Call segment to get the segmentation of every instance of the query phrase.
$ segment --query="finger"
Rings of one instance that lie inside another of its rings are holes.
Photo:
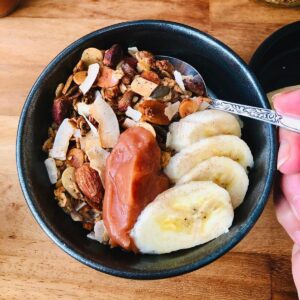
[[[294,212],[295,216],[300,220],[300,173],[296,173],[298,174],[287,175],[283,175],[281,179],[281,189],[283,193],[283,194],[289,203],[293,212]]]
[[[292,268],[293,278],[297,289],[298,295],[299,297],[300,295],[300,248],[298,245],[294,245],[292,253]]]
[[[272,98],[275,109],[277,111],[282,114],[291,116],[296,117],[300,117],[300,89],[297,89],[297,90],[285,92],[277,94],[275,94]]]
[[[278,170],[284,174],[291,174],[300,172],[300,134],[281,128],[279,130],[279,137],[280,145],[278,155],[278,161],[277,166]]]
[[[300,222],[296,217],[293,212],[288,201],[282,196],[276,199],[278,200],[275,202],[276,214],[279,223],[281,224],[288,234],[293,241],[300,246]]]

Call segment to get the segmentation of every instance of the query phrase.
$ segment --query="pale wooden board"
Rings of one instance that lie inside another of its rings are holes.
[[[292,243],[276,220],[271,197],[261,217],[253,229],[244,240],[227,254],[209,266],[186,275],[169,279],[153,281],[142,281],[122,279],[103,274],[82,265],[70,257],[53,244],[36,223],[26,205],[18,183],[15,162],[15,138],[19,114],[27,94],[37,77],[50,60],[75,39],[96,29],[122,21],[157,18],[185,23],[212,34],[230,46],[247,62],[256,48],[270,33],[287,23],[300,19],[300,11],[274,8],[252,0],[211,0],[187,1],[173,0],[140,1],[134,0],[118,1],[25,0],[21,8],[8,18],[0,19],[0,156],[1,160],[0,169],[0,259],[0,299],[80,299],[84,298],[109,299],[280,299],[297,299],[290,269],[290,255]]]

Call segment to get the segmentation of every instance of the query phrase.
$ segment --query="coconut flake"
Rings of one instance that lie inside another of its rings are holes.
[[[113,77],[114,78],[119,81],[124,76],[124,72],[120,69],[118,70],[114,70],[112,75]]]
[[[102,146],[105,148],[111,148],[115,146],[118,140],[120,133],[119,125],[117,117],[115,113],[111,107],[102,97],[99,91],[96,91],[95,96],[96,98],[91,108],[91,114],[94,119],[100,124],[98,130]]]
[[[199,96],[201,97],[194,97],[190,99],[192,100],[198,104],[198,111],[202,111],[206,109],[210,106],[210,102],[208,102],[209,100],[210,99],[206,98]]]
[[[93,240],[95,240],[101,243],[105,244],[108,242],[109,238],[106,228],[105,228],[103,220],[99,220],[101,221],[97,221],[94,226],[94,231],[90,232],[87,236],[89,238]]]
[[[135,126],[144,128],[145,129],[151,132],[151,135],[152,133],[154,137],[156,137],[156,133],[154,127],[150,124],[146,122],[137,122]]]
[[[87,155],[90,162],[90,166],[97,171],[99,175],[103,185],[104,187],[105,185],[104,179],[105,175],[105,170],[106,160],[109,155],[109,152],[103,149],[100,144],[98,139],[94,138],[95,139],[91,139],[87,140],[85,147],[85,151]]]
[[[134,126],[138,123],[133,120],[129,118],[126,118],[123,123],[122,126],[125,128],[129,128]]]
[[[75,207],[75,211],[77,212],[87,205],[87,203],[86,202],[82,202],[80,203]]]
[[[59,127],[54,141],[53,148],[50,150],[49,155],[50,157],[55,158],[61,160],[65,160],[66,158],[66,154],[68,149],[69,143],[69,141],[73,135],[75,131],[75,129],[71,123],[70,123],[68,118],[65,118]]]
[[[166,109],[165,107],[164,113],[168,118],[169,120],[173,120],[172,119],[176,113],[177,113],[179,109],[180,103],[178,100],[177,102],[173,103],[174,104],[168,103]]]
[[[135,58],[136,53],[139,51],[137,47],[129,47],[128,49],[128,53]]]
[[[88,117],[91,113],[90,114],[91,106],[93,105],[88,105],[84,103],[80,102],[81,103],[77,103],[77,110],[78,114],[82,116],[88,124],[90,128],[92,133],[96,136],[99,136],[97,128],[89,121]]]
[[[141,119],[142,115],[142,113],[136,110],[129,106],[128,105],[127,111],[126,109],[125,115],[137,122]]]
[[[207,102],[202,102],[199,106],[199,110],[202,111],[208,108],[210,104]]]
[[[83,82],[79,87],[81,91],[85,94],[89,91],[96,79],[100,69],[100,65],[97,63],[95,63],[90,65],[89,64],[87,76]]]
[[[87,118],[90,114],[91,105],[89,105],[83,102],[78,102],[76,105],[78,114],[87,116]]]
[[[73,136],[77,139],[81,139],[82,138],[81,134],[80,129],[76,129],[74,132]]]
[[[174,74],[175,80],[178,85],[181,89],[183,91],[185,91],[185,88],[182,76],[182,74],[176,70],[175,69]]]
[[[81,136],[80,139],[80,147],[84,152],[86,149],[86,145],[88,141],[92,139],[96,139],[98,142],[101,147],[101,145],[100,140],[98,136],[94,136],[96,135],[91,131],[89,131],[85,136]]]
[[[83,221],[83,217],[77,212],[76,211],[72,211],[70,214],[71,217],[73,221],[75,221],[79,222]]]
[[[58,172],[55,161],[52,157],[48,158],[44,161],[51,184],[55,184],[57,182],[58,176]]]
[[[168,132],[166,138],[166,146],[168,149],[171,145],[171,143],[172,137],[171,139],[171,134],[172,133]]]
[[[124,94],[126,92],[127,88],[122,82],[119,86],[121,93]]]

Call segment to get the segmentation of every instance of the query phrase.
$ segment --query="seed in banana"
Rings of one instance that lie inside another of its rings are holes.
[[[173,156],[164,170],[165,174],[174,182],[178,182],[181,178],[195,167],[199,163],[213,156],[223,156],[228,157],[239,163],[244,169],[246,169],[253,166],[253,156],[247,144],[237,136],[229,135],[221,135],[217,136],[209,137],[193,144],[189,147],[185,148]]]
[[[191,182],[179,185],[167,190],[159,195],[143,210],[131,232],[131,236],[135,243],[141,253],[162,254],[193,247],[210,241],[227,232],[232,224],[234,214],[233,209],[228,192],[224,189],[211,181],[201,181],[197,182]]]
[[[169,141],[169,147],[177,151],[179,151],[186,147],[191,145],[199,140],[207,137],[214,136],[222,134],[234,135],[240,137],[241,135],[241,128],[238,120],[236,117],[229,113],[216,110],[204,110],[189,115],[178,122],[174,122],[170,125],[169,130],[170,134]]]
[[[195,166],[194,168],[181,178],[178,182],[178,184],[186,183],[192,181],[203,181],[210,180],[227,190],[231,198],[231,201],[234,209],[240,205],[243,201],[247,191],[249,183],[249,180],[246,172],[242,166],[238,163],[229,158],[225,157],[212,157]]]

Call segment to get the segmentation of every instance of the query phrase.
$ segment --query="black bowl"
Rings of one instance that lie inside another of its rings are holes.
[[[250,66],[260,82],[263,88],[266,92],[270,92],[274,90],[288,86],[299,84],[300,80],[300,74],[299,70],[300,66],[300,21],[286,25],[269,36],[259,47],[254,54],[250,62]]]
[[[53,188],[50,184],[44,165],[45,154],[41,150],[42,144],[47,136],[47,129],[51,121],[51,108],[54,90],[58,83],[64,82],[81,55],[84,49],[90,47],[108,48],[114,43],[119,43],[125,47],[132,46],[151,51],[155,54],[168,55],[183,59],[198,69],[206,81],[209,88],[219,97],[241,103],[263,107],[268,107],[267,100],[257,81],[247,66],[237,55],[221,42],[198,30],[179,24],[160,21],[139,21],[119,24],[96,31],[76,41],[59,54],[46,68],[38,78],[27,98],[21,116],[17,136],[17,165],[20,183],[27,203],[36,220],[52,240],[67,253],[81,262],[97,270],[113,275],[129,278],[146,279],[163,278],[181,274],[197,269],[213,261],[228,251],[244,237],[259,217],[267,201],[271,186],[276,161],[275,154],[276,145],[274,131],[270,125],[248,119],[244,120],[243,136],[253,152],[255,164],[249,175],[250,179],[250,186],[244,202],[236,211],[233,225],[228,233],[204,245],[164,255],[136,255],[117,249],[111,249],[86,238],[87,232],[81,228],[80,224],[73,222],[57,205],[53,198]]]

